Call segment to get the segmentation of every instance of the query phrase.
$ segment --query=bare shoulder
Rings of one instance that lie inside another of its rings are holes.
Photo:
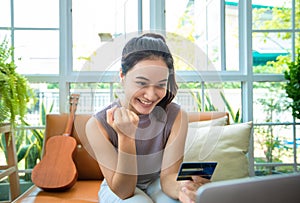
[[[181,108],[178,112],[178,114],[177,114],[175,122],[176,124],[181,123],[188,123],[188,114],[185,110]]]
[[[93,135],[98,134],[99,136],[99,133],[105,137],[108,138],[108,134],[102,124],[93,116],[87,121],[86,126],[86,132],[87,136],[95,136]]]

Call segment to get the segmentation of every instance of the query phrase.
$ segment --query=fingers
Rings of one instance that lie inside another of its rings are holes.
[[[211,182],[209,179],[203,178],[199,176],[192,176],[193,182],[203,185],[204,184]]]
[[[183,188],[185,188],[191,191],[196,191],[199,187],[203,185],[203,184],[199,182],[189,181],[182,181],[181,186]]]
[[[129,116],[131,121],[132,121],[135,126],[138,126],[139,118],[137,114],[133,112],[128,110],[129,112]]]
[[[195,202],[196,198],[196,195],[198,188],[207,183],[211,182],[211,181],[205,178],[203,178],[199,176],[192,176],[192,181],[181,181],[180,184],[180,188],[179,197],[180,201],[184,203],[187,202]]]
[[[114,112],[114,119],[115,123],[130,123],[134,121],[134,114],[136,114],[131,111],[123,107],[119,107],[121,108],[117,108]]]
[[[183,187],[179,193],[179,198],[180,202],[185,203],[194,203],[196,198],[196,194],[193,194],[193,192],[189,190],[185,187]]]
[[[117,123],[123,120],[126,120],[124,121],[128,120],[128,116],[127,116],[126,112],[124,112],[125,110],[122,106],[121,108],[117,108],[114,112],[113,117],[114,115],[114,122]]]
[[[113,125],[114,117],[114,113],[117,108],[117,106],[113,106],[113,107],[109,109],[106,111],[107,119],[107,123],[111,125],[112,126]]]
[[[107,115],[107,121],[109,124],[109,125],[113,127],[116,132],[120,134],[120,133],[131,137],[134,136],[138,125],[139,118],[134,112],[127,109],[123,107],[117,108],[118,107],[114,107],[106,111]]]
[[[179,198],[180,201],[184,203],[191,203],[195,202],[196,198],[196,192],[198,188],[193,182],[194,181],[182,181],[180,185]]]

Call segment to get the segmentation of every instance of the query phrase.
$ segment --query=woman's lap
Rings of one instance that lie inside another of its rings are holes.
[[[160,179],[159,178],[152,183],[149,186],[146,190],[146,193],[150,196],[154,203],[179,203],[179,201],[172,198],[167,195],[163,192],[162,191],[160,183]]]
[[[158,179],[151,184],[150,184],[148,188],[146,189],[146,193],[140,189],[136,188],[134,196],[125,200],[120,199],[118,196],[111,191],[105,180],[102,182],[100,190],[98,194],[99,200],[100,203],[142,203],[140,202],[147,203],[178,203],[179,201],[173,199],[168,196],[164,193],[162,191],[160,185],[160,180]]]
[[[116,194],[112,192],[107,183],[106,180],[103,180],[100,190],[98,194],[99,202],[102,203],[139,203],[143,202],[148,203],[153,203],[149,196],[146,195],[143,191],[138,188],[136,188],[134,196],[125,200],[120,199]]]

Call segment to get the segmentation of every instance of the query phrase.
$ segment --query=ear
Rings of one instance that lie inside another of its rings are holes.
[[[120,69],[119,73],[120,81],[123,82],[125,76],[122,71],[122,69]]]
[[[123,71],[122,73],[122,69],[120,69],[119,74],[120,78],[123,78],[124,76]]]

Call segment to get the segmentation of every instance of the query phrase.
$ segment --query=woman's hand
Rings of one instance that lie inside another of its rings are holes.
[[[139,118],[134,112],[122,107],[119,108],[115,106],[108,110],[107,111],[107,121],[110,126],[120,135],[120,134],[130,136],[128,137],[134,138],[137,127],[138,126]]]
[[[198,188],[205,184],[210,182],[210,180],[203,178],[199,176],[192,176],[193,181],[180,181],[179,200],[183,203],[195,203],[196,201],[196,195]]]

